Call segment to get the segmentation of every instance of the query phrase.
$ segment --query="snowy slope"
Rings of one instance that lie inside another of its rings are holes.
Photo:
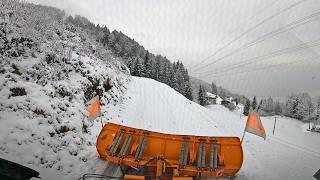
[[[168,133],[204,135],[231,136],[242,136],[246,118],[219,105],[213,105],[206,108],[190,101],[166,85],[155,81],[151,79],[132,77],[131,82],[125,83],[127,88],[116,103],[110,103],[103,107],[103,122],[113,122],[139,128]],[[1,142],[0,151],[1,156],[23,164],[40,171],[41,176],[45,179],[77,179],[84,173],[104,173],[112,176],[116,173],[116,169],[106,170],[107,162],[99,159],[93,142],[101,128],[98,121],[90,126],[90,133],[86,135],[78,131],[67,132],[61,140],[59,136],[49,137],[47,129],[51,127],[43,118],[35,117],[33,121],[21,111],[17,111],[1,111],[0,118],[2,125],[0,131]],[[317,151],[320,147],[320,138],[318,134],[313,134],[303,131],[301,122],[287,118],[279,118],[275,136],[271,135],[273,122],[273,117],[261,118],[268,134],[267,141],[247,133],[243,144],[244,152],[244,164],[237,176],[237,180],[272,179],[310,179],[320,163],[320,155]],[[101,101],[106,102],[112,99],[110,95]],[[33,102],[35,98],[31,94],[30,98]],[[68,143],[63,146],[58,145],[64,142]],[[82,144],[82,140],[90,144]],[[37,134],[33,139],[32,133]],[[72,121],[79,122],[77,118]],[[76,156],[71,152],[77,152]],[[66,110],[71,111],[72,107]],[[41,103],[45,106],[45,101]],[[53,151],[58,148],[57,152]]]
[[[86,117],[86,110],[85,103],[93,96],[97,95],[101,96],[102,112],[122,100],[122,95],[125,91],[127,83],[130,79],[127,69],[120,61],[98,44],[92,36],[78,28],[69,26],[63,22],[64,12],[57,9],[43,6],[37,6],[23,2],[8,0],[0,0],[0,115],[0,157],[19,163],[39,171],[43,179],[77,179],[80,172],[92,171],[93,164],[99,163],[95,147],[96,137],[101,126],[100,121],[89,122]]]
[[[92,156],[97,159],[95,145],[96,137],[101,126],[99,122],[88,122],[86,115],[86,109],[85,104],[88,99],[85,94],[94,94],[101,92],[102,111],[104,112],[109,106],[113,106],[120,101],[129,77],[101,60],[87,55],[78,55],[72,53],[72,60],[67,64],[63,63],[58,59],[56,63],[48,64],[38,59],[29,58],[22,61],[16,61],[12,60],[3,64],[4,73],[0,77],[0,157],[22,164],[40,171],[40,173],[44,179],[48,179],[48,175],[56,178],[56,174],[61,174],[66,179],[71,179],[78,176],[81,171],[90,171],[90,164],[96,162],[87,160]],[[14,63],[19,69],[20,75],[13,73],[12,64]],[[105,89],[103,84],[108,82],[110,89]],[[27,61],[34,66],[22,65]],[[13,89],[22,89],[20,94]],[[57,74],[61,74],[61,78],[57,78]],[[97,88],[92,84],[97,83]],[[46,168],[51,171],[42,170]],[[35,70],[38,66],[40,70]]]
[[[134,127],[143,128],[145,129],[167,133],[186,134],[209,135],[225,135],[225,130],[220,126],[218,118],[211,119],[214,117],[212,112],[196,103],[190,101],[180,94],[168,86],[151,79],[135,77],[134,76],[132,81],[129,85],[126,95],[126,100],[123,104],[119,104],[119,110],[110,111],[117,114],[109,114],[114,118],[110,121]]]
[[[244,163],[236,179],[268,179],[268,180],[272,179],[276,180],[285,179],[299,180],[306,179],[312,179],[313,174],[320,168],[320,135],[308,132],[302,131],[303,123],[294,119],[283,117],[278,117],[276,126],[275,135],[272,135],[274,121],[274,117],[262,117],[261,119],[267,134],[267,138],[265,141],[259,137],[248,133],[246,133],[243,145],[244,153]],[[225,124],[231,130],[234,135],[241,136],[245,127],[246,117],[242,116],[240,119],[240,114],[228,111],[226,108],[218,105],[207,106],[216,116],[222,117]]]
[[[148,79],[133,77],[133,80],[129,83],[127,92],[123,102],[110,111],[109,116],[109,121],[140,128],[170,133],[185,134],[233,136],[241,137],[245,126],[246,117],[242,116],[237,112],[232,112],[220,105],[212,105],[205,108],[189,101],[179,94],[164,84]],[[274,117],[262,117],[263,124],[267,133],[267,141],[261,138],[251,134],[247,133],[243,144],[244,154],[244,162],[240,171],[237,175],[236,179],[240,180],[281,179],[291,179],[295,180],[308,179],[312,179],[312,175],[319,169],[320,159],[320,135],[307,132],[301,129],[305,124],[296,120],[284,117],[278,117],[277,126],[274,136],[272,132]]]

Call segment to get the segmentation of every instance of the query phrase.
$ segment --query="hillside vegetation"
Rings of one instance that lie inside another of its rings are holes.
[[[100,122],[96,121],[91,122],[87,120],[85,103],[94,96],[98,95],[101,99],[102,113],[106,119],[108,109],[123,101],[123,96],[130,78],[128,69],[124,64],[101,44],[96,42],[96,36],[81,28],[68,23],[64,12],[54,8],[30,4],[18,1],[2,0],[0,4],[0,115],[0,154],[2,158],[8,159],[36,169],[49,168],[56,171],[56,174],[63,174],[68,176],[64,179],[71,179],[78,176],[80,171],[86,171],[90,168],[88,158],[96,153],[95,146],[96,137],[101,126]]]

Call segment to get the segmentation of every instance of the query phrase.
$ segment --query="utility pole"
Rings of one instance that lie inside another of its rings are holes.
[[[275,117],[273,130],[273,136],[274,134],[276,125],[277,117]]]

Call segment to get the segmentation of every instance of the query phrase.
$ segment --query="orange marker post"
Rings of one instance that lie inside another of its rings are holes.
[[[245,132],[248,132],[254,134],[263,138],[266,139],[266,135],[265,130],[263,126],[259,116],[257,112],[253,111],[250,111],[248,115],[248,116],[245,129],[243,135],[242,139],[241,140],[241,144],[244,138]]]
[[[88,118],[88,120],[92,120],[91,121],[95,119],[101,115],[101,110],[100,105],[99,96],[96,96],[90,100],[87,104]]]

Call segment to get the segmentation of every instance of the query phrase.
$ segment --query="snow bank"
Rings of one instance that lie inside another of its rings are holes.
[[[212,136],[217,135],[225,135],[225,131],[223,127],[220,123],[220,119],[209,110],[187,99],[182,95],[163,83],[158,82],[154,80],[145,78],[133,77],[133,81],[129,84],[124,103],[119,104],[116,110],[111,110],[109,115],[113,118],[109,121],[138,128],[139,128],[166,133],[183,134],[204,135]]]

